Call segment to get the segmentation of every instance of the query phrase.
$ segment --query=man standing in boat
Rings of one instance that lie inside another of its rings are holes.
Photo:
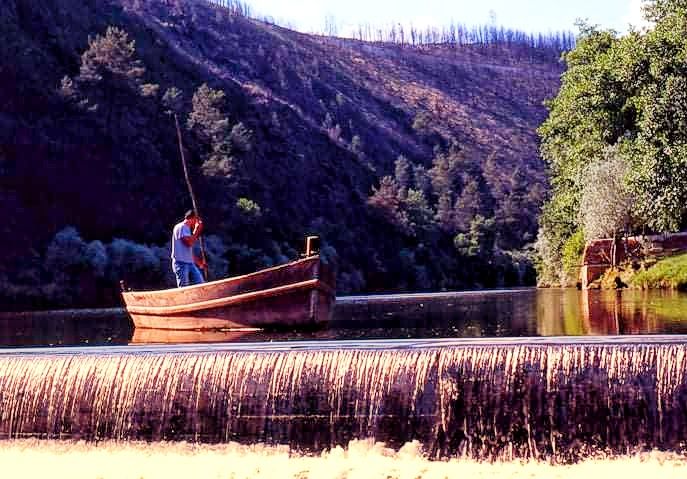
[[[176,277],[177,286],[180,287],[203,283],[204,281],[200,268],[205,268],[203,261],[193,254],[193,246],[198,240],[203,229],[203,223],[193,210],[186,211],[184,220],[174,226],[172,236],[172,249],[171,253],[172,265],[173,270]]]

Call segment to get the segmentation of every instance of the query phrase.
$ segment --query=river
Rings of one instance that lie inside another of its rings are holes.
[[[0,347],[106,345],[163,343],[260,342],[315,340],[351,340],[429,338],[501,338],[605,335],[687,334],[687,293],[671,291],[579,291],[571,289],[514,289],[505,290],[395,295],[353,296],[338,298],[331,326],[318,331],[269,332],[254,331],[202,333],[198,332],[163,332],[151,330],[134,330],[124,312],[116,309],[35,313],[0,313]]]
[[[675,292],[541,290],[513,290],[339,298],[331,326],[323,330],[300,332],[157,333],[133,330],[126,316],[116,310],[13,315],[0,314],[0,456],[26,477],[193,477],[197,471],[205,477],[399,477],[568,477],[611,471],[635,478],[657,473],[662,477],[685,477],[687,431],[687,294]]]

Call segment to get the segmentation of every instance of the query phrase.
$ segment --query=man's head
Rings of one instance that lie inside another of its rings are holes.
[[[196,222],[197,218],[195,211],[191,209],[186,212],[184,216],[185,222],[189,223],[187,224],[192,224]]]

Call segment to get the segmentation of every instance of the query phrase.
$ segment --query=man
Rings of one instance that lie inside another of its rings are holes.
[[[206,268],[202,260],[193,254],[193,245],[198,240],[203,229],[203,223],[193,210],[186,211],[186,213],[183,221],[174,226],[172,234],[172,249],[171,253],[172,267],[175,274],[178,288],[204,282],[203,276],[199,268]]]

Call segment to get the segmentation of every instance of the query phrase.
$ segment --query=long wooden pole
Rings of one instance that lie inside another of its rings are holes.
[[[175,124],[177,132],[180,154],[187,186],[191,197],[193,210],[195,212],[196,216],[200,218],[196,199],[189,176],[188,169],[185,157],[180,127],[178,119],[178,115],[174,113]],[[201,258],[206,267],[203,270],[206,282],[208,279],[208,269],[207,265],[204,241],[202,235],[199,239]]]

